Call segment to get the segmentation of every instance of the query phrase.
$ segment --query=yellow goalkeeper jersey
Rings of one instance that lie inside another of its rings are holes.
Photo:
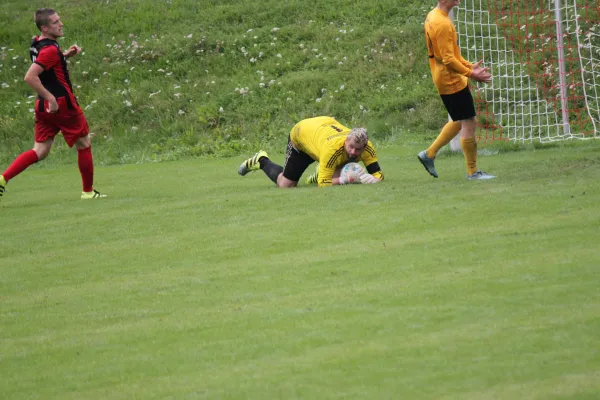
[[[314,160],[319,162],[318,181],[318,186],[328,186],[332,185],[333,174],[336,168],[350,162],[344,147],[346,138],[351,129],[342,125],[332,117],[316,117],[301,121],[292,128],[290,135],[290,139],[294,148],[307,154]],[[383,174],[380,169],[378,163],[375,150],[370,140],[369,140],[362,154],[356,162],[362,161],[368,172],[377,178],[383,180]]]
[[[428,49],[429,63],[434,83],[439,93],[444,95],[457,93],[466,87],[472,70],[472,64],[462,57],[458,43],[458,37],[454,26],[447,13],[436,7],[428,15],[425,22],[425,35]]]

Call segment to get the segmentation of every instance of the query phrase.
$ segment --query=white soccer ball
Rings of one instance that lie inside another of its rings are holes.
[[[364,174],[365,172],[364,168],[358,163],[351,162],[344,165],[341,170],[340,175],[341,178],[346,179],[348,183],[352,184],[353,183],[360,183],[360,176]]]

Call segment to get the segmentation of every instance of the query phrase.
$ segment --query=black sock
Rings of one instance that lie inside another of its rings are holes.
[[[277,179],[279,174],[283,172],[283,167],[274,163],[268,158],[263,156],[259,159],[260,167],[269,178],[277,185]]]

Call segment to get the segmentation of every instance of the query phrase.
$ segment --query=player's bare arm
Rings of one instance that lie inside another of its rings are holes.
[[[63,56],[66,58],[68,58],[76,55],[81,53],[82,49],[82,48],[76,45],[72,45],[67,51],[63,52]]]

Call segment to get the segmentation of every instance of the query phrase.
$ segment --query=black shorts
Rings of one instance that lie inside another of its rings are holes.
[[[449,114],[453,121],[457,121],[470,119],[476,116],[476,113],[473,98],[468,84],[464,89],[456,93],[448,95],[440,95],[441,98]]]
[[[304,172],[314,161],[309,155],[303,152],[296,149],[293,145],[289,136],[288,137],[288,143],[286,151],[286,155],[285,159],[284,166],[283,176],[288,179],[292,181],[298,182]]]

